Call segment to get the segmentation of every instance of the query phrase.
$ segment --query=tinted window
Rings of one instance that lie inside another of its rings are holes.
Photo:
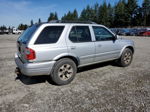
[[[19,38],[18,41],[25,43],[27,43],[30,39],[36,30],[37,30],[38,26],[39,25],[33,25],[33,26],[26,29]]]
[[[44,28],[42,32],[40,34],[35,43],[36,44],[45,44],[56,43],[58,40],[64,28],[64,26],[49,26],[45,28]]]
[[[90,42],[91,40],[91,35],[89,29],[89,27],[87,26],[74,26],[74,28],[73,26],[69,35],[69,39],[73,42]]]
[[[113,40],[114,36],[113,34],[112,34],[106,29],[102,27],[96,27],[94,26],[93,28],[96,40],[97,41],[102,41],[109,40]]]

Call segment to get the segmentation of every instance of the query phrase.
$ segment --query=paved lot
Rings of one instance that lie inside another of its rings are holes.
[[[150,112],[150,37],[125,37],[131,39],[135,41],[136,51],[134,57],[133,62],[128,68],[123,68],[115,66],[111,63],[104,63],[90,66],[80,69],[75,79],[71,84],[63,86],[57,86],[52,84],[50,80],[45,80],[49,78],[45,76],[39,77],[34,77],[18,76],[14,73],[15,67],[14,58],[14,54],[16,50],[16,44],[15,42],[18,36],[19,35],[0,35],[0,112],[55,112],[63,112],[100,112],[100,111],[107,112],[128,112],[132,111],[141,112]]]

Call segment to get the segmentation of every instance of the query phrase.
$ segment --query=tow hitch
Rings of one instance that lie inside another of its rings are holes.
[[[15,73],[18,75],[22,74],[21,73],[20,69],[17,67],[16,66]]]

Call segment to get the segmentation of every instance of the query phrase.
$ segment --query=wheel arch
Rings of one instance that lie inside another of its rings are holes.
[[[129,48],[133,53],[133,55],[135,51],[133,46],[129,45],[129,46],[122,47],[124,48],[122,49],[119,57],[121,57],[121,56],[123,52],[126,48]]]
[[[54,61],[57,61],[64,58],[68,58],[74,61],[77,67],[78,66],[80,65],[80,61],[78,57],[71,54],[64,54],[62,55],[56,56],[54,59]]]
[[[125,48],[129,48],[132,52],[134,55],[134,50],[133,46],[128,46]]]

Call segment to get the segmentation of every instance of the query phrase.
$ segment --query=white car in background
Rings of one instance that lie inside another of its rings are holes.
[[[22,32],[22,31],[15,28],[12,29],[12,34],[21,34]]]

